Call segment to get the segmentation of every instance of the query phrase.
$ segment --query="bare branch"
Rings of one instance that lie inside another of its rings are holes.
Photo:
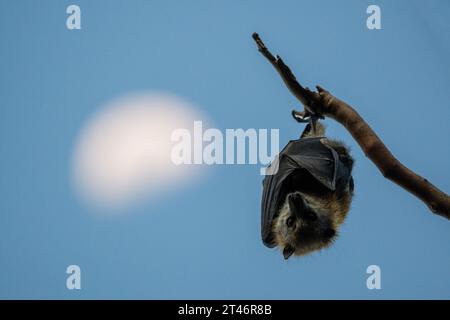
[[[299,100],[305,105],[310,105],[310,98],[309,96],[311,92],[300,85],[291,71],[287,65],[285,65],[281,58],[277,55],[276,59],[266,47],[262,41],[257,33],[253,33],[252,37],[255,41],[257,43],[258,49],[271,63],[275,68],[281,76],[286,85],[294,96]]]
[[[337,98],[321,87],[317,86],[318,92],[314,92],[300,85],[287,65],[286,66],[279,56],[274,57],[261,40],[257,33],[253,33],[253,38],[258,46],[258,50],[268,59],[278,72],[286,85],[294,96],[305,106],[305,112],[293,111],[293,115],[296,120],[300,120],[309,114],[329,117],[341,123],[349,132],[360,146],[365,154],[379,169],[383,176],[400,186],[420,199],[429,207],[431,211],[450,220],[450,197],[444,192],[440,190],[432,184],[426,179],[418,175],[409,169],[396,159],[372,129],[356,111],[349,105],[343,101]]]

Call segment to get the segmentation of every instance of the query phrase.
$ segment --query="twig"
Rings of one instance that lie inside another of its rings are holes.
[[[357,112],[349,105],[343,101],[335,97],[327,91],[319,86],[316,86],[318,92],[314,92],[300,85],[287,65],[286,66],[279,56],[274,57],[264,44],[257,33],[253,33],[253,38],[258,46],[258,50],[265,56],[278,72],[286,85],[294,96],[306,107],[304,112],[293,111],[294,118],[302,117],[313,114],[314,115],[330,117],[343,125],[350,133],[359,145],[365,154],[378,168],[385,177],[400,186],[420,199],[429,207],[431,211],[450,220],[450,197],[444,192],[440,190],[432,184],[426,179],[418,175],[399,162],[392,154],[377,135]]]

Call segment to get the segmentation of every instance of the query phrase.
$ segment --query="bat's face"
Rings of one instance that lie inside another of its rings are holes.
[[[282,250],[284,258],[287,259],[292,255],[300,256],[329,246],[337,236],[338,229],[348,211],[351,195],[345,195],[343,198],[337,199],[334,193],[325,196],[317,197],[297,192],[289,194],[278,215],[273,224],[273,231],[277,245]]]

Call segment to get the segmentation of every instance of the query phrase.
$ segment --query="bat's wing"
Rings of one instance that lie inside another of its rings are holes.
[[[269,247],[274,247],[275,245],[272,233],[272,224],[277,212],[282,199],[280,199],[283,182],[294,170],[298,168],[296,163],[284,155],[282,151],[275,159],[269,167],[268,170],[275,169],[276,173],[270,175],[266,175],[263,181],[263,191],[261,207],[261,227],[263,243]]]
[[[275,247],[272,231],[272,223],[285,199],[279,199],[284,195],[281,191],[285,180],[294,170],[302,168],[307,170],[311,175],[326,187],[331,190],[335,191],[337,180],[346,175],[350,176],[349,170],[342,164],[336,151],[327,145],[325,137],[311,137],[290,141],[284,149],[279,154],[268,168],[270,175],[266,175],[263,181],[263,191],[261,207],[261,215],[262,239],[264,244],[269,247]]]

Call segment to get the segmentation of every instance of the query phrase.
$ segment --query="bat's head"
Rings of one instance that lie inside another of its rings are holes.
[[[351,198],[350,192],[338,198],[335,193],[320,197],[306,194],[299,192],[288,194],[273,224],[273,232],[276,244],[282,251],[284,258],[287,259],[292,255],[301,256],[330,246],[337,237],[339,226],[342,224],[349,209]]]

